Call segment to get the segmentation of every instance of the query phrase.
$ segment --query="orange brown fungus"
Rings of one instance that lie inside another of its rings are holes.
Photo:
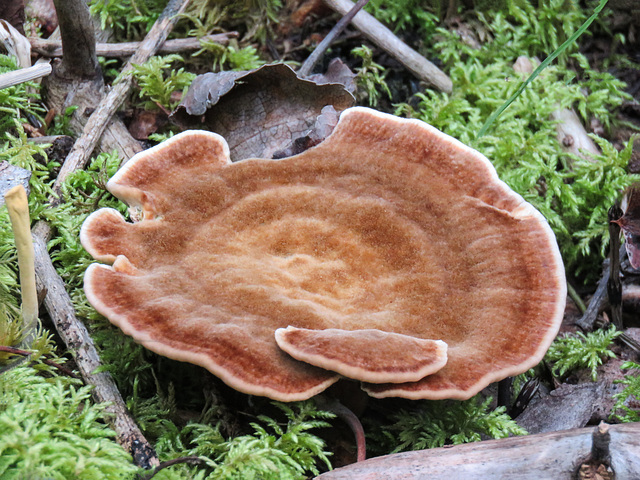
[[[123,201],[143,208],[144,220],[131,224],[113,209],[100,209],[87,219],[80,234],[83,245],[96,260],[113,265],[91,264],[85,276],[85,290],[91,305],[138,342],[161,355],[201,365],[238,390],[285,401],[305,399],[319,393],[343,375],[365,381],[364,389],[372,395],[414,398],[468,398],[493,381],[525,371],[540,360],[558,331],[565,300],[564,270],[553,234],[541,214],[499,180],[487,158],[418,120],[405,120],[360,107],[344,111],[333,133],[323,143],[298,155],[280,160],[250,159],[230,164],[226,142],[215,133],[188,131],[136,156],[109,181],[108,189]]]

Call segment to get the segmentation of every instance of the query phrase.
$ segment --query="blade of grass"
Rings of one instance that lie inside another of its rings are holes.
[[[573,43],[584,33],[606,5],[609,0],[601,0],[598,6],[595,8],[593,13],[576,32],[572,35],[549,56],[542,62],[520,86],[508,100],[497,110],[490,116],[481,128],[476,138],[481,138],[488,130],[495,121],[509,106],[525,89],[542,71],[569,46]]]

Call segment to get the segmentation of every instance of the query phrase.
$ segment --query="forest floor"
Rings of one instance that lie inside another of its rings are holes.
[[[427,71],[409,67],[396,47],[371,41],[354,22],[335,38],[314,69],[317,77],[296,77],[308,57],[342,17],[332,2],[264,0],[223,7],[213,1],[157,1],[146,4],[94,2],[91,11],[112,43],[149,40],[133,47],[138,58],[99,50],[84,63],[87,41],[77,29],[66,33],[65,57],[53,59],[53,71],[42,86],[21,84],[4,90],[0,159],[32,171],[30,199],[43,330],[32,345],[24,347],[17,324],[20,295],[8,217],[2,210],[0,245],[0,306],[9,313],[1,318],[0,345],[26,348],[33,363],[17,362],[17,351],[0,358],[0,475],[46,475],[88,462],[76,478],[116,478],[116,473],[93,477],[102,459],[123,475],[171,461],[155,478],[303,478],[355,463],[358,450],[351,427],[340,419],[356,416],[365,428],[368,457],[525,434],[579,435],[576,430],[590,425],[640,422],[640,276],[628,256],[619,230],[611,230],[606,213],[640,177],[640,140],[634,137],[640,126],[640,10],[621,1],[611,2],[589,29],[534,80],[494,122],[489,119],[534,69],[586,21],[598,3],[573,1],[452,2],[448,12],[427,1],[371,2],[367,9],[428,63]],[[200,367],[171,360],[147,350],[116,329],[88,303],[81,285],[84,271],[93,260],[82,248],[78,236],[84,218],[100,207],[112,207],[134,220],[137,215],[105,190],[106,181],[130,156],[187,128],[203,128],[222,134],[230,144],[233,161],[249,157],[282,158],[322,142],[335,124],[321,109],[330,104],[339,112],[353,104],[423,120],[487,155],[506,184],[541,211],[556,234],[571,289],[558,338],[541,364],[510,380],[491,385],[469,400],[371,399],[352,382],[340,381],[319,401],[283,403],[237,392]],[[58,25],[52,2],[8,1],[0,15],[31,37],[33,59],[54,57],[51,35]],[[40,417],[25,407],[29,395],[41,396],[41,412],[49,405],[66,405],[74,422],[61,426],[60,416]],[[69,465],[39,448],[50,440],[49,430],[68,432]],[[622,205],[627,221],[620,224],[630,246],[637,238],[638,207],[631,200]],[[171,40],[212,36],[190,47],[155,55],[168,33]],[[613,465],[606,455],[591,457],[591,467],[602,478],[612,478]],[[574,111],[578,130],[567,130],[554,114],[563,109]],[[633,455],[620,454],[618,472],[640,472]],[[271,98],[270,123],[253,114],[264,96]],[[571,476],[588,462],[573,450],[557,450],[556,455],[574,455]],[[281,125],[287,127],[253,143],[242,139]],[[88,408],[89,384],[95,403],[108,402],[107,414]],[[182,12],[179,22],[161,13],[168,2]],[[105,432],[86,425],[114,428],[123,455]],[[408,466],[390,462],[380,467],[406,474]],[[82,24],[72,9],[63,14],[71,25]],[[348,415],[327,400],[337,398],[352,411]],[[26,5],[28,23],[10,12]],[[541,436],[542,451],[554,458],[553,449]],[[578,150],[578,137],[589,143],[589,154]],[[530,64],[522,72],[515,67],[522,57]],[[0,166],[0,181],[14,181]],[[56,381],[61,385],[55,394],[45,390]],[[28,433],[34,420],[44,429]],[[263,64],[289,63],[289,70]],[[317,117],[329,124],[328,130],[318,126]],[[499,449],[479,455],[502,455]],[[90,453],[91,441],[101,453]],[[524,452],[537,448],[523,443]]]

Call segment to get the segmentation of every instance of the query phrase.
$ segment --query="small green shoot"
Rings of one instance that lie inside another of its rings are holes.
[[[157,109],[158,104],[166,109],[172,110],[178,105],[179,101],[173,99],[174,92],[182,93],[191,83],[195,76],[195,74],[185,71],[184,68],[174,69],[170,68],[172,63],[183,60],[181,56],[176,54],[164,56],[156,56],[149,59],[145,64],[139,65],[134,65],[133,76],[140,90],[139,97],[147,100],[144,107],[148,110]]]
[[[385,76],[383,67],[373,61],[373,51],[368,47],[364,45],[353,49],[351,53],[355,56],[362,58],[362,66],[356,69],[356,79],[359,89],[359,94],[361,91],[364,98],[358,100],[364,100],[366,97],[370,106],[377,106],[383,91],[391,100],[391,92],[384,78]]]
[[[614,353],[609,348],[613,342],[621,333],[612,326],[607,330],[599,330],[585,334],[579,331],[576,335],[569,335],[556,339],[547,352],[546,359],[554,364],[552,370],[555,375],[563,377],[570,372],[582,368],[589,368],[593,382],[597,380],[597,367],[603,364],[605,359],[615,357]]]

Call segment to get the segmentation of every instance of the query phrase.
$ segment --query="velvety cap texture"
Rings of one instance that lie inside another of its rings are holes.
[[[540,361],[557,332],[565,306],[566,288],[563,266],[553,233],[540,213],[501,182],[486,157],[426,124],[358,107],[344,111],[332,134],[318,146],[282,160],[248,159],[231,164],[225,139],[205,131],[187,131],[133,157],[108,183],[108,189],[127,204],[142,208],[144,219],[130,224],[114,209],[97,210],[83,223],[81,243],[97,261],[85,273],[85,290],[91,305],[126,333],[157,354],[200,365],[239,391],[285,401],[305,399],[319,393],[342,376],[358,380],[370,395],[429,399],[468,398],[493,381],[525,371]]]

